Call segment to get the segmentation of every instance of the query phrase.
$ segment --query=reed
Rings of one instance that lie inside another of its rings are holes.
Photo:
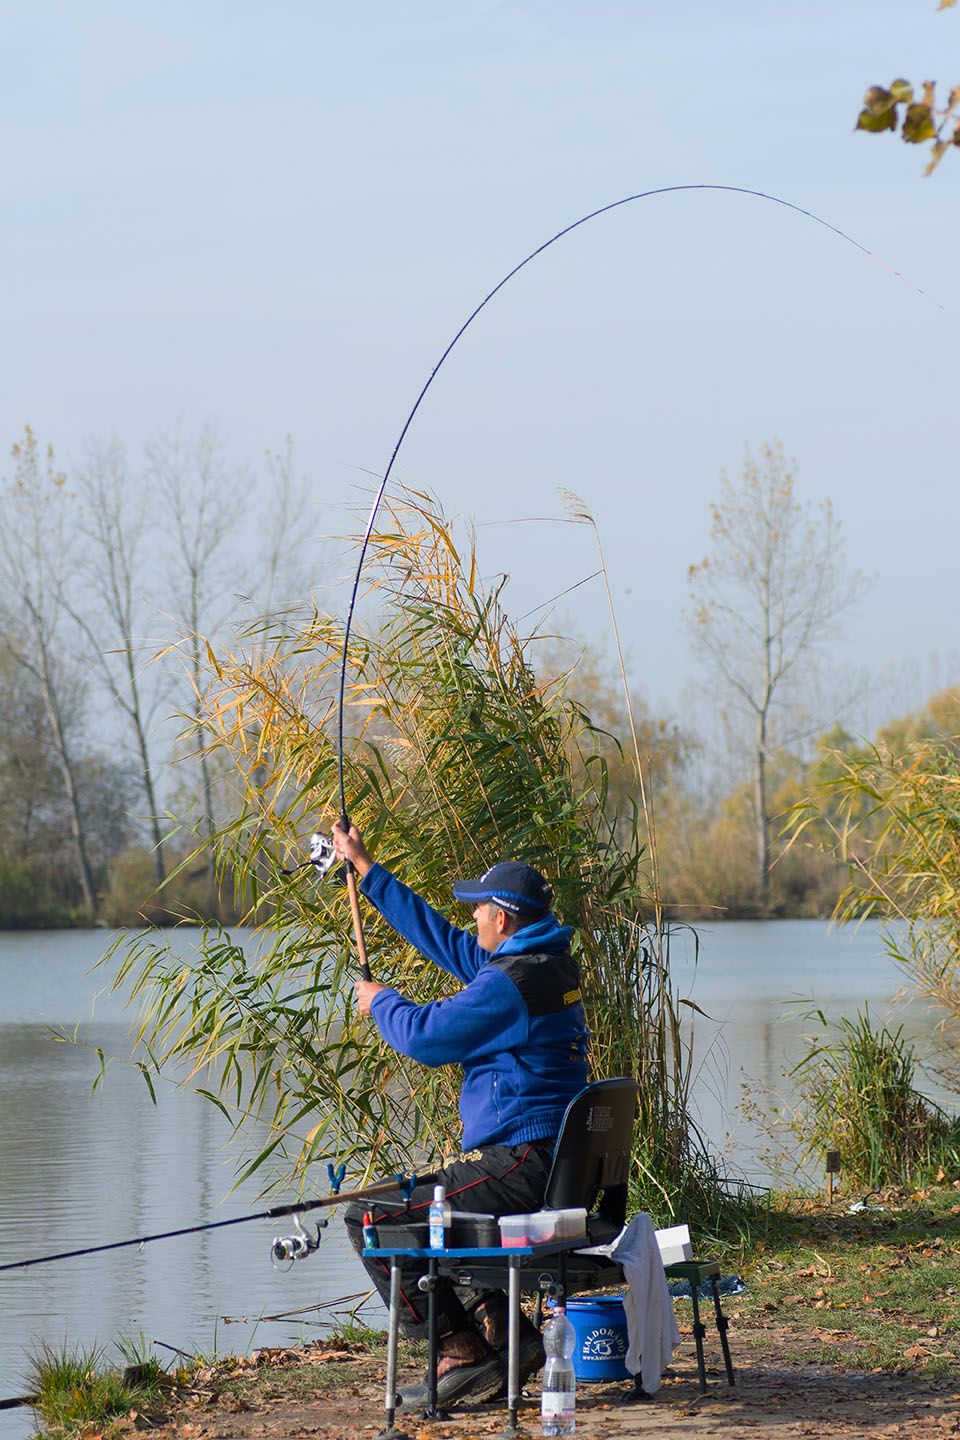
[[[502,581],[484,582],[472,536],[460,543],[451,524],[426,497],[411,492],[385,512],[367,571],[380,622],[350,641],[346,773],[351,815],[375,855],[441,911],[451,912],[450,881],[504,857],[521,858],[545,871],[555,891],[557,913],[576,929],[596,1075],[635,1074],[642,1084],[635,1181],[657,1214],[670,1215],[694,1173],[708,1190],[713,1170],[691,1123],[688,1104],[690,1038],[669,981],[669,945],[642,835],[649,832],[633,803],[627,816],[607,816],[608,773],[588,710],[566,698],[560,678],[537,677],[530,655],[532,637],[522,635],[501,604]],[[353,1008],[351,983],[357,973],[345,893],[334,884],[284,877],[282,867],[301,857],[310,830],[329,827],[338,812],[334,700],[343,632],[335,621],[316,612],[292,633],[258,633],[254,647],[213,656],[203,719],[207,743],[231,760],[236,781],[236,815],[215,838],[218,868],[260,933],[261,955],[256,963],[223,930],[207,930],[196,964],[185,963],[153,936],[126,947],[117,982],[142,1008],[138,1039],[152,1069],[188,1063],[193,1083],[243,1131],[244,1118],[267,1124],[269,1137],[248,1155],[244,1174],[259,1172],[264,1182],[320,1188],[317,1161],[344,1160],[353,1176],[406,1169],[455,1150],[457,1076],[451,1069],[425,1070],[390,1051]],[[449,994],[449,978],[402,942],[371,909],[366,911],[367,942],[374,976],[422,1002]]]
[[[896,751],[887,745],[876,745],[854,755],[837,753],[835,776],[795,810],[794,839],[808,830],[824,832],[849,868],[850,879],[837,904],[836,917],[850,922],[872,915],[887,922],[883,933],[887,949],[917,987],[941,1008],[940,1028],[944,1042],[943,1074],[960,1090],[960,1069],[954,1057],[960,1032],[960,756],[957,739],[942,737],[918,739]]]
[[[955,1174],[960,1165],[960,1124],[916,1090],[917,1057],[901,1028],[875,1027],[866,1008],[853,1018],[829,1023],[821,1010],[812,1012],[824,1030],[825,1039],[811,1043],[807,1053],[791,1073],[802,1097],[789,1125],[807,1158],[820,1166],[826,1149],[839,1149],[845,1187],[872,1191],[889,1185],[918,1185],[929,1182],[943,1169]]]

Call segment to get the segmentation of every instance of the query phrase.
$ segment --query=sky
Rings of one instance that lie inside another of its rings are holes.
[[[589,532],[563,523],[562,486],[579,493],[597,520],[634,684],[653,704],[676,709],[696,672],[684,629],[687,566],[703,557],[721,471],[736,475],[746,450],[777,436],[798,466],[798,495],[813,506],[829,495],[844,526],[847,557],[874,582],[836,634],[837,657],[876,674],[907,658],[939,679],[956,644],[954,569],[960,510],[957,470],[958,153],[925,180],[925,150],[852,130],[864,88],[898,77],[960,81],[960,14],[902,0],[692,0],[667,6],[640,0],[256,0],[84,0],[5,0],[0,92],[4,126],[0,442],[6,450],[28,422],[69,466],[91,439],[118,436],[134,458],[156,434],[213,423],[237,465],[252,464],[289,434],[313,499],[318,594],[350,565],[320,541],[358,525],[415,397],[463,319],[517,260],[581,215],[624,196],[665,186],[728,184],[768,192],[825,218],[922,288],[929,300],[855,246],[792,210],[744,195],[695,191],[648,197],[590,222],[543,254],[493,300],[444,366],[406,438],[396,475],[477,524],[485,572],[509,571],[508,606],[525,614],[597,568]],[[607,644],[603,590],[594,581],[542,616]]]

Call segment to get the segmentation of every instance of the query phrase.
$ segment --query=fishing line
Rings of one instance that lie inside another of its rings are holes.
[[[840,228],[810,210],[778,196],[747,187],[721,184],[698,183],[665,186],[629,195],[592,211],[566,226],[533,250],[502,277],[463,322],[436,362],[405,420],[376,493],[362,541],[345,624],[339,683],[337,736],[339,793],[341,820],[344,830],[349,828],[344,775],[344,716],[346,675],[349,643],[359,587],[367,551],[378,511],[397,457],[416,414],[439,371],[465,332],[489,303],[510,280],[552,245],[593,219],[633,202],[659,195],[692,191],[706,191],[745,195],[781,206],[813,221],[853,246],[939,309],[945,307],[873,251]]]
[[[598,570],[586,576],[552,597],[517,617],[519,622],[538,612],[547,608],[577,589],[603,574],[603,570]]]

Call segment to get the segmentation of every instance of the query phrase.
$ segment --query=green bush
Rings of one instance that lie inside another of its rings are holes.
[[[66,1345],[56,1348],[44,1343],[31,1359],[28,1381],[38,1419],[42,1422],[41,1435],[52,1437],[71,1437],[91,1426],[98,1426],[113,1417],[156,1404],[161,1397],[162,1367],[155,1360],[137,1368],[136,1379],[131,1378],[132,1372],[106,1365],[103,1349],[69,1349]]]
[[[821,1164],[825,1150],[839,1149],[845,1186],[873,1190],[892,1184],[911,1185],[926,1183],[940,1167],[956,1170],[960,1167],[960,1120],[950,1117],[915,1089],[916,1059],[914,1048],[904,1038],[901,1027],[891,1032],[885,1025],[874,1030],[866,1008],[853,1019],[829,1023],[821,1011],[813,1012],[828,1031],[828,1039],[814,1044],[791,1073],[799,1085],[801,1100],[790,1127],[801,1142],[805,1155]]]
[[[0,857],[0,930],[48,928],[61,928],[73,924],[68,908],[51,897],[44,876],[35,863],[27,859],[15,859]]]

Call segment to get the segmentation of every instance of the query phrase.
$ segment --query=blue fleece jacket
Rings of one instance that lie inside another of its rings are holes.
[[[465,1151],[490,1145],[513,1145],[556,1136],[567,1104],[587,1083],[587,1032],[575,965],[569,956],[570,929],[550,915],[507,938],[492,955],[480,948],[475,935],[456,927],[379,864],[372,865],[360,888],[400,935],[464,984],[465,988],[450,998],[418,1006],[390,987],[378,992],[370,1011],[383,1038],[395,1050],[431,1067],[459,1062],[465,1074],[459,1103]]]

